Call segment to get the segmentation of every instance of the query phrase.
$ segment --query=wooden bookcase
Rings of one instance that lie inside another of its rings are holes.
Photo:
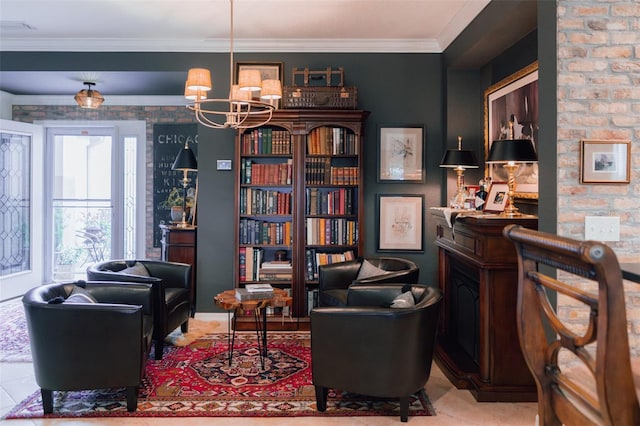
[[[337,261],[343,257],[358,256],[363,250],[363,220],[362,159],[364,122],[369,113],[357,110],[301,110],[285,109],[275,111],[272,120],[265,126],[239,131],[236,138],[235,219],[236,227],[234,281],[235,287],[241,287],[248,283],[266,282],[290,292],[293,302],[289,312],[274,311],[268,318],[268,329],[307,329],[309,307],[317,290],[317,262]],[[291,265],[290,272],[283,270],[273,273],[258,265],[264,262],[272,262],[284,252]],[[253,316],[238,317],[237,329],[254,329]]]

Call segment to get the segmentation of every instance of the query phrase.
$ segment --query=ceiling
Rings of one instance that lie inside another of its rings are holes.
[[[233,4],[234,52],[402,52],[441,53],[482,10],[490,0],[235,0]],[[2,0],[0,7],[0,50],[7,52],[230,52],[230,0]],[[48,71],[35,68],[28,70],[0,71],[0,90],[17,95],[54,95],[75,93],[85,80],[97,81],[97,89],[104,94],[119,95],[176,95],[176,88],[182,87],[186,72],[145,72],[86,70]]]

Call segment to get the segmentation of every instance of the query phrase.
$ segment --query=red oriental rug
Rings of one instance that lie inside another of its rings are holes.
[[[71,392],[54,392],[54,414],[43,415],[39,390],[10,411],[4,418],[117,417],[207,417],[360,416],[399,416],[399,402],[330,390],[326,412],[320,413],[316,409],[314,388],[311,379],[311,355],[309,333],[270,332],[268,338],[268,356],[262,369],[256,343],[256,335],[252,332],[237,332],[232,364],[228,364],[227,333],[209,334],[183,347],[168,346],[161,361],[149,360],[145,379],[140,390],[137,412],[126,412],[126,398],[124,389]],[[436,415],[426,393],[420,392],[411,399],[409,416],[423,416]]]

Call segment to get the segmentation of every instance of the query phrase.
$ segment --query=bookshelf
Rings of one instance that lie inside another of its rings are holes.
[[[257,283],[268,283],[289,293],[293,301],[292,306],[268,312],[268,329],[309,329],[308,313],[317,292],[317,266],[325,263],[342,261],[357,257],[363,251],[363,192],[361,180],[364,125],[368,112],[356,110],[301,110],[285,109],[275,111],[272,120],[265,126],[239,131],[236,137],[236,151],[235,207],[236,228],[234,282],[236,288]],[[253,317],[239,318],[236,327],[240,329],[253,329]]]

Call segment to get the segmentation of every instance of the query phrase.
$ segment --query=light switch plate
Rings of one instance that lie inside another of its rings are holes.
[[[620,241],[620,217],[614,216],[585,216],[585,240],[606,241]]]
[[[232,160],[217,160],[217,170],[232,170]]]

